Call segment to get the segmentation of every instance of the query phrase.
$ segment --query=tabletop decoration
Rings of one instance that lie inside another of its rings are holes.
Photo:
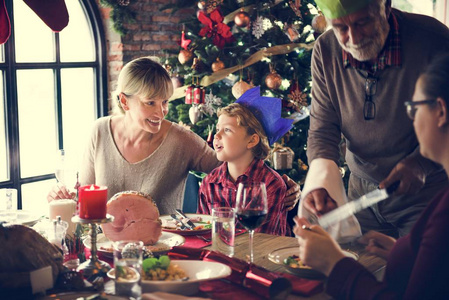
[[[112,222],[115,218],[107,213],[105,218],[99,219],[85,219],[78,216],[74,216],[71,221],[75,223],[85,224],[89,224],[91,228],[90,232],[91,244],[91,250],[90,248],[91,257],[80,265],[78,266],[77,271],[82,272],[84,277],[89,281],[95,281],[99,277],[106,277],[107,272],[111,269],[111,266],[106,262],[98,259],[97,252],[97,224],[102,224]]]
[[[286,297],[290,292],[292,288],[290,281],[279,274],[267,270],[263,268],[236,258],[232,258],[218,252],[209,250],[195,249],[179,246],[181,247],[174,247],[168,254],[171,259],[181,259],[198,260],[220,262],[230,267],[232,271],[231,275],[225,278],[232,282],[243,286],[266,298],[274,298],[278,297],[281,299]]]
[[[80,186],[78,190],[79,204],[79,218],[84,219],[106,219],[106,214],[107,192],[108,192],[107,187],[103,186],[92,185]]]

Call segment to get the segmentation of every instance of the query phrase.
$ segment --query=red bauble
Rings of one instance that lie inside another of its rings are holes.
[[[271,73],[266,76],[265,82],[268,88],[273,89],[277,89],[281,86],[282,82],[282,78],[279,74],[274,71],[271,72]]]
[[[247,27],[250,23],[250,17],[248,13],[242,10],[235,15],[234,20],[235,24],[240,27]]]

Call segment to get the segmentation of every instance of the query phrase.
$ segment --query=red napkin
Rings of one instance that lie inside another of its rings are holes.
[[[183,236],[185,237],[185,241],[184,246],[192,248],[201,248],[206,247],[212,244],[212,242],[207,242],[201,239],[195,235],[190,235],[192,236]],[[203,234],[202,236],[208,239],[211,239],[211,233],[205,233],[207,234]]]

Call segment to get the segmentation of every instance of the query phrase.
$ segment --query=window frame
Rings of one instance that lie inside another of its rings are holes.
[[[20,158],[19,131],[18,126],[19,122],[17,96],[17,70],[48,68],[53,70],[55,81],[56,113],[57,142],[59,149],[63,149],[64,138],[63,133],[61,81],[61,69],[66,68],[76,68],[89,67],[94,69],[96,105],[96,110],[95,114],[97,118],[107,115],[108,111],[108,81],[106,43],[106,37],[103,25],[102,17],[97,4],[93,1],[85,0],[79,0],[91,26],[92,34],[95,50],[95,59],[91,62],[61,62],[60,55],[59,33],[53,33],[56,57],[54,62],[34,63],[15,63],[15,40],[13,27],[14,22],[13,5],[13,0],[6,0],[6,8],[11,21],[11,34],[8,40],[4,45],[4,49],[3,56],[5,61],[0,63],[0,72],[4,73],[3,89],[4,93],[6,145],[8,161],[9,176],[9,180],[0,182],[0,188],[13,188],[17,189],[18,209],[22,209],[22,196],[21,185],[55,178],[55,174],[53,173],[21,178],[20,173]]]

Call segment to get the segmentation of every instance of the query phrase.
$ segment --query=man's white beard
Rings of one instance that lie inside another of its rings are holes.
[[[361,61],[367,61],[375,59],[379,54],[384,46],[387,37],[389,32],[389,25],[387,19],[381,19],[375,26],[375,30],[378,34],[372,38],[367,38],[362,41],[357,45],[353,45],[353,44],[349,42],[344,45],[339,41],[339,42],[343,49],[351,54],[356,60]]]

